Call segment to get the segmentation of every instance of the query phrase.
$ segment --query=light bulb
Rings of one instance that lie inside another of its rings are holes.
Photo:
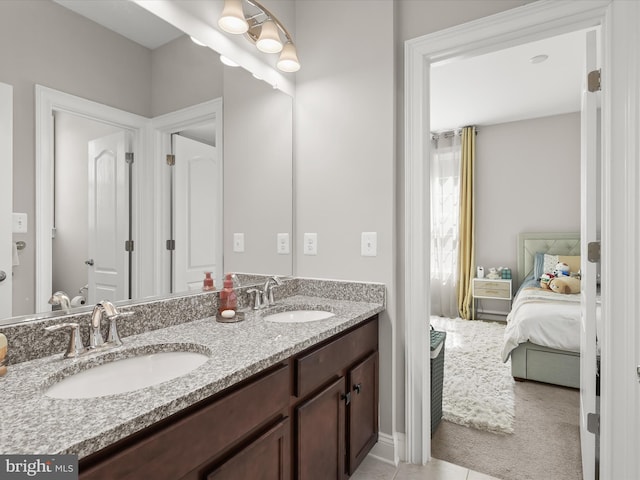
[[[234,34],[242,34],[248,31],[249,27],[248,23],[245,19],[242,4],[242,0],[225,0],[224,7],[218,22],[219,27],[226,32]]]
[[[280,39],[277,26],[272,20],[268,19],[262,25],[260,35],[256,43],[257,48],[264,53],[278,53],[283,49],[283,45]]]
[[[296,49],[292,42],[287,42],[284,46],[277,63],[277,68],[282,71],[292,73],[298,71],[301,67],[298,59]]]

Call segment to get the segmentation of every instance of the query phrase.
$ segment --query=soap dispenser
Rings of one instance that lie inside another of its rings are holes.
[[[211,291],[215,289],[215,287],[213,279],[211,276],[211,272],[203,272],[205,273],[205,277],[203,282],[203,286],[202,290],[205,291]]]
[[[218,311],[221,315],[224,311],[231,311],[235,312],[237,309],[237,296],[233,288],[233,280],[231,274],[227,274],[224,280],[224,289],[220,292],[219,305]]]

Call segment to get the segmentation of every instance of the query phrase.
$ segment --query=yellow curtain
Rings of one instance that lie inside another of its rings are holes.
[[[475,143],[476,131],[475,127],[464,127],[462,131],[461,163],[460,176],[460,207],[458,261],[458,286],[457,293],[459,317],[467,319],[472,318],[472,309],[471,282],[474,277],[475,263],[475,224],[474,201],[474,179]]]

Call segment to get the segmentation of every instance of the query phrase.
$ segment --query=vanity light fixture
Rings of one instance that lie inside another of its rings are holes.
[[[207,45],[196,38],[192,36],[190,36],[191,41],[195,44],[199,46],[205,46]]]
[[[276,65],[279,70],[292,73],[300,70],[300,64],[292,37],[280,21],[259,2],[255,0],[225,0],[223,10],[218,22],[221,29],[231,34],[246,34],[247,38],[256,45],[259,50],[265,53],[281,53]],[[245,15],[244,3],[246,2],[247,12]]]

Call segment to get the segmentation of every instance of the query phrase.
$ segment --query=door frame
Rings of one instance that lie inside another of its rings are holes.
[[[132,145],[137,157],[138,166],[137,173],[132,179],[133,185],[132,209],[133,221],[132,238],[136,241],[137,249],[141,248],[140,235],[146,228],[137,220],[146,217],[143,213],[144,206],[140,199],[144,198],[143,184],[141,180],[145,178],[145,140],[150,121],[147,118],[76,96],[36,84],[35,88],[36,126],[35,136],[36,218],[35,312],[46,312],[49,308],[48,300],[52,293],[52,249],[51,234],[53,226],[54,142],[54,112],[59,111],[90,119],[129,131],[132,136]],[[138,296],[139,286],[144,280],[141,275],[132,274],[132,295]],[[149,272],[149,268],[142,268],[139,255],[134,255],[132,267],[134,272]]]
[[[636,293],[639,289],[640,253],[636,250],[640,241],[640,138],[625,132],[640,132],[640,34],[637,28],[640,18],[640,3],[602,0],[589,2],[541,0],[527,5],[405,42],[405,214],[404,295],[406,384],[405,389],[406,460],[412,463],[426,463],[430,458],[430,392],[428,344],[429,288],[429,251],[424,246],[430,242],[429,209],[429,69],[431,63],[480,54],[547,37],[598,25],[602,28],[603,165],[602,170],[602,300],[603,334],[601,340],[601,435],[600,468],[602,478],[638,478],[640,466],[635,463],[636,452],[632,450],[640,439],[638,411],[640,392],[635,371],[640,348],[640,330],[635,321],[640,302]]]
[[[153,161],[158,165],[154,170],[154,204],[159,206],[155,211],[154,232],[154,264],[158,266],[160,273],[154,277],[154,291],[160,294],[166,294],[170,292],[171,261],[166,249],[166,240],[170,238],[171,232],[170,216],[172,207],[172,201],[167,192],[171,185],[171,171],[166,166],[166,154],[171,153],[171,135],[187,128],[215,121],[216,150],[220,160],[221,169],[220,176],[223,183],[224,163],[223,118],[223,98],[219,97],[193,106],[155,117],[151,121],[152,139],[154,156]],[[219,205],[223,206],[223,193],[221,188],[218,193],[219,197]],[[219,241],[223,246],[223,229],[221,229]],[[224,255],[221,254],[221,268],[224,268]],[[219,211],[222,220],[224,212]]]

